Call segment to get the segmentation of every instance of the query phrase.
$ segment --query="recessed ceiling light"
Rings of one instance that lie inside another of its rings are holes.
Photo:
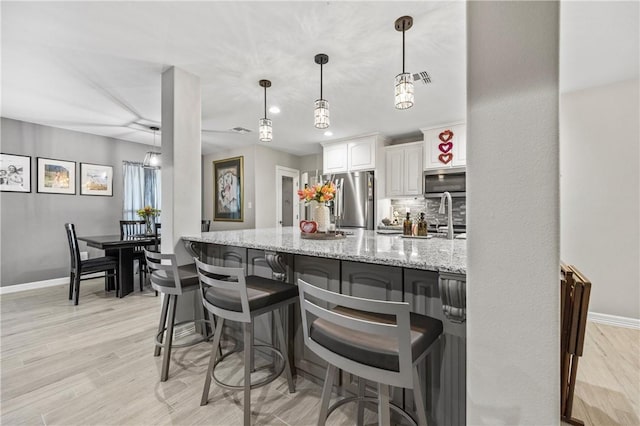
[[[276,106],[273,106],[269,108],[269,112],[276,114],[280,113],[280,108]]]
[[[332,131],[325,131],[324,134],[326,136],[331,136],[333,135]]]

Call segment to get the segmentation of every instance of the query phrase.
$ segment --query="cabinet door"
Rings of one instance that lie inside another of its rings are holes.
[[[404,169],[403,165],[404,159],[404,150],[396,148],[388,148],[385,150],[386,158],[385,160],[386,166],[385,170],[386,174],[385,188],[387,197],[403,195],[404,189]]]
[[[443,322],[443,335],[427,357],[418,366],[427,415],[428,424],[460,426],[465,424],[466,420],[466,323],[454,323],[445,318],[439,292],[439,278],[437,272],[404,269],[404,301],[409,303],[412,311],[421,314],[436,318]],[[408,390],[405,394],[405,408],[409,413],[414,413],[415,409],[412,392]],[[460,276],[460,280],[465,280],[465,276]]]
[[[295,256],[295,281],[301,279],[315,286],[339,293],[340,291],[340,261],[335,259],[329,259],[305,256]],[[304,338],[301,319],[301,313],[299,303],[296,303],[294,310],[294,357],[296,369],[300,369],[323,381],[326,371],[327,363],[308,349],[304,342]],[[326,304],[322,306],[328,308]]]
[[[466,165],[466,150],[465,146],[466,136],[466,126],[462,124],[450,126],[424,131],[424,140],[425,160],[424,169],[444,169],[457,166],[462,166]],[[444,143],[440,138],[440,134],[449,129],[454,135]],[[443,162],[448,159],[450,154],[450,159],[447,163]],[[439,147],[443,144],[443,148],[445,152]]]
[[[453,167],[466,166],[466,125],[455,126],[454,145],[454,150]]]
[[[349,169],[350,171],[369,170],[374,170],[376,165],[375,163],[376,159],[375,154],[375,138],[372,137],[348,143],[348,149]]]
[[[340,144],[330,145],[323,147],[323,167],[324,173],[336,173],[347,172],[348,168],[348,147],[346,143],[344,144]]]
[[[423,176],[422,153],[423,149],[422,144],[418,144],[403,148],[404,158],[403,170],[404,192],[405,195],[421,195],[423,191],[423,184],[422,186]]]

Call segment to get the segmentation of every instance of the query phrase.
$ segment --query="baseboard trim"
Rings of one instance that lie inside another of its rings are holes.
[[[589,320],[595,323],[634,329],[640,329],[640,319],[618,316],[599,313],[589,312],[588,315],[588,320]]]
[[[46,280],[26,283],[7,286],[0,287],[0,295],[30,290],[64,285],[68,285],[70,278],[68,277],[63,277]],[[83,278],[96,278],[104,276],[104,273],[98,271],[97,273],[85,275]]]

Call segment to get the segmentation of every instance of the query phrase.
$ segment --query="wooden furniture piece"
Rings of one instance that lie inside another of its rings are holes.
[[[211,220],[201,220],[201,232],[209,232],[210,228]]]
[[[104,250],[108,256],[112,256],[118,259],[118,280],[119,284],[118,293],[118,297],[123,297],[130,293],[134,290],[133,280],[134,276],[134,263],[133,252],[135,247],[140,246],[149,246],[155,243],[153,236],[122,238],[118,235],[103,235],[99,236],[77,236],[78,240],[85,241],[88,246]]]
[[[151,272],[150,276],[151,284],[153,289],[164,294],[158,330],[155,343],[154,356],[160,356],[162,348],[164,352],[161,374],[161,382],[167,381],[172,348],[179,348],[193,345],[209,339],[212,335],[206,335],[199,339],[193,339],[183,344],[173,344],[173,337],[174,327],[191,322],[198,324],[208,324],[214,329],[213,321],[204,319],[200,320],[193,319],[175,323],[177,299],[185,293],[198,290],[199,286],[197,273],[193,264],[178,266],[175,254],[163,254],[150,251],[145,249],[144,252],[148,266]]]
[[[65,227],[69,245],[70,253],[70,273],[69,300],[74,300],[74,305],[78,305],[79,301],[79,289],[80,281],[89,279],[91,278],[80,278],[84,275],[91,274],[98,272],[105,272],[105,291],[111,287],[108,282],[109,278],[113,278],[115,289],[119,288],[118,262],[116,257],[110,256],[81,260],[77,238],[74,224],[66,223]]]
[[[233,390],[244,390],[244,426],[251,425],[251,390],[267,384],[276,379],[284,370],[286,374],[290,393],[296,392],[287,353],[287,344],[281,318],[284,309],[298,300],[298,288],[294,285],[271,279],[253,275],[245,276],[244,268],[233,268],[210,265],[195,259],[200,282],[200,288],[203,296],[202,301],[207,311],[216,316],[217,320],[209,365],[200,405],[207,405],[212,378],[222,388]],[[234,350],[223,355],[218,359],[218,349],[225,320],[238,322],[243,324],[244,356],[244,380],[241,386],[230,385],[222,382],[215,377],[215,367],[227,357],[236,351]],[[271,352],[282,361],[281,368],[274,368],[275,372],[269,376],[257,382],[251,382],[253,346],[253,326],[255,317],[266,313],[273,313],[276,334],[279,341],[280,349],[275,347],[275,342],[271,345],[255,345]]]
[[[120,235],[121,239],[128,237],[134,237],[144,235],[146,234],[146,222],[143,220],[120,220]],[[141,291],[143,291],[143,284],[146,279],[146,275],[147,271],[144,253],[144,246],[135,246],[133,252],[133,258],[138,261],[139,286]]]
[[[387,426],[391,423],[390,409],[393,409],[411,423],[416,424],[415,420],[401,408],[390,402],[390,386],[412,389],[417,409],[418,425],[427,426],[427,419],[417,366],[430,352],[442,335],[443,325],[441,321],[427,316],[411,313],[409,303],[387,301],[348,296],[314,286],[299,279],[298,284],[305,346],[329,363],[323,387],[318,425],[324,425],[331,412],[345,403],[358,401],[358,424],[362,424],[363,414],[362,401],[378,401],[378,424]],[[358,396],[344,398],[329,406],[335,373],[338,368],[358,377]],[[365,386],[362,378],[378,383],[378,399],[365,397]]]
[[[591,282],[573,265],[567,266],[561,262],[561,417],[562,421],[574,425],[584,426],[584,422],[572,417],[573,400],[579,359],[583,352],[589,301],[591,286]]]

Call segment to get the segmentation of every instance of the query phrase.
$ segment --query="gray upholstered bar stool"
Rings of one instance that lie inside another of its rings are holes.
[[[175,324],[177,298],[187,292],[195,291],[199,289],[198,275],[194,264],[178,266],[175,254],[163,254],[145,249],[144,252],[148,268],[151,273],[150,278],[152,288],[163,295],[162,309],[155,343],[154,356],[160,356],[162,347],[164,350],[164,354],[161,373],[161,381],[167,381],[172,348],[179,348],[193,345],[209,339],[212,335],[204,335],[199,339],[194,339],[182,344],[173,344],[173,333],[174,327],[191,322],[210,325],[212,330],[215,326],[212,316],[208,316],[209,320],[188,320]],[[204,314],[203,309],[203,318],[207,318]]]
[[[202,301],[205,308],[216,317],[217,321],[211,355],[201,401],[201,405],[207,405],[212,378],[221,388],[244,391],[244,425],[251,425],[251,390],[267,384],[276,379],[284,370],[286,374],[290,393],[296,392],[287,354],[283,352],[287,347],[279,310],[298,301],[298,288],[294,285],[271,279],[255,276],[245,276],[242,268],[219,267],[201,262],[195,259],[203,295]],[[218,349],[225,320],[243,323],[244,378],[242,386],[231,385],[221,382],[215,375],[215,367],[236,350],[229,352],[218,358]],[[252,358],[251,347],[260,347],[270,350],[283,362],[280,368],[274,367],[274,373],[255,383],[251,382]],[[273,311],[276,334],[282,350],[278,350],[275,346],[253,345],[252,325],[255,317]],[[227,277],[220,280],[220,276]]]
[[[408,303],[382,301],[348,296],[325,290],[309,284],[302,280],[298,280],[299,295],[302,314],[304,341],[308,348],[329,363],[322,393],[318,425],[324,425],[331,412],[345,403],[356,401],[368,401],[376,401],[376,399],[364,396],[363,378],[378,383],[378,409],[379,425],[390,425],[390,408],[402,415],[412,424],[416,424],[415,420],[399,407],[389,402],[389,386],[401,387],[413,390],[418,416],[417,424],[426,426],[427,422],[423,396],[418,375],[417,364],[426,357],[442,334],[443,326],[441,321],[427,316],[410,313]],[[334,377],[337,367],[359,377],[359,396],[344,398],[329,406]],[[320,306],[323,302],[335,307],[329,310]],[[359,408],[358,423],[362,421],[362,412]]]

